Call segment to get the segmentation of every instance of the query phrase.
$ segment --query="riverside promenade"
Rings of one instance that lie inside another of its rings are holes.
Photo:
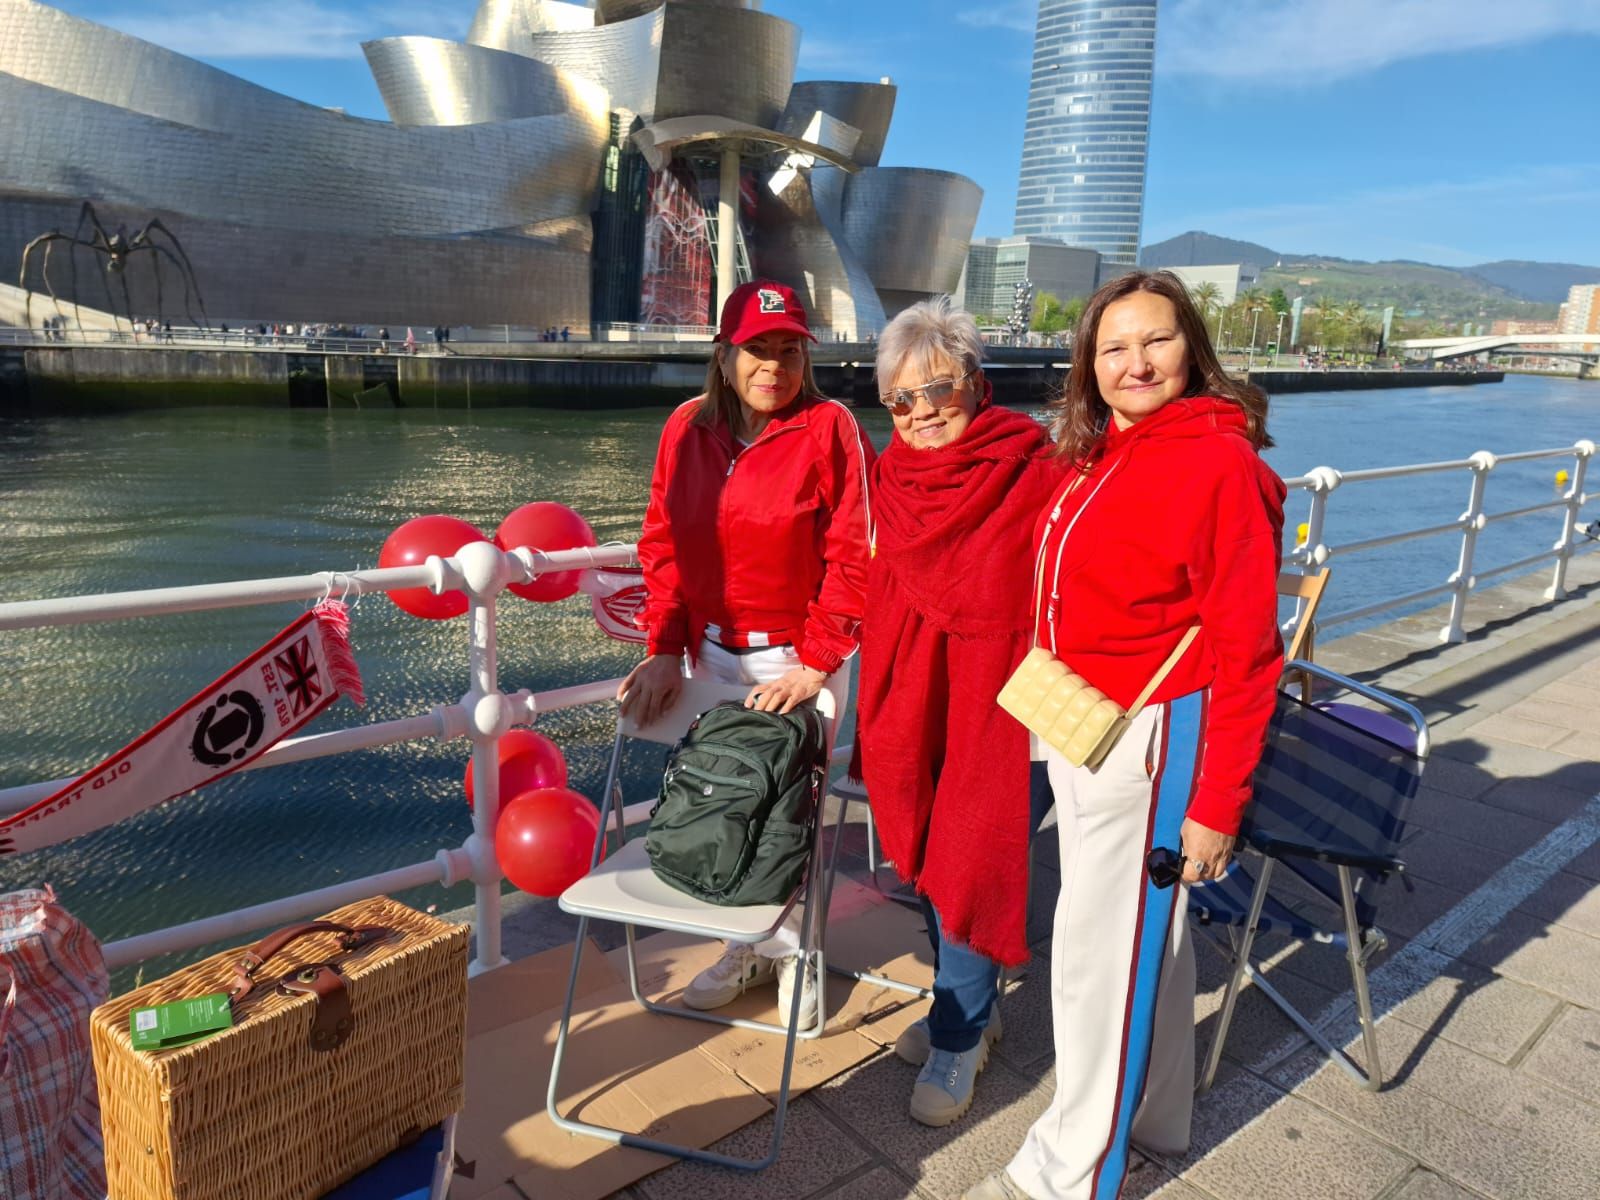
[[[1193,1149],[1178,1162],[1139,1160],[1122,1195],[1173,1200],[1580,1200],[1600,1192],[1600,689],[1600,554],[1573,560],[1565,602],[1543,601],[1544,572],[1475,595],[1465,644],[1440,646],[1443,611],[1433,610],[1320,645],[1317,660],[1409,698],[1428,715],[1435,742],[1407,839],[1409,888],[1394,879],[1380,892],[1379,921],[1391,944],[1370,966],[1387,1085],[1377,1095],[1358,1088],[1253,989],[1243,991],[1216,1088],[1196,1102]],[[943,1131],[920,1127],[905,1112],[915,1070],[884,1049],[793,1102],[780,1163],[758,1177],[676,1162],[614,1194],[622,1200],[885,1200],[953,1198],[1006,1161],[1051,1094],[1053,1071],[1047,980],[1051,912],[1058,886],[1056,842],[1048,828],[1038,843],[1030,932],[1033,956],[1005,1000],[1005,1028],[966,1118]],[[1256,946],[1268,980],[1343,1042],[1355,1042],[1345,960],[1337,950],[1260,938]],[[1221,956],[1200,937],[1196,1044],[1206,1053],[1227,973]],[[507,915],[507,952],[544,950],[564,936],[550,904]],[[725,1154],[760,1154],[771,1136],[765,1116],[715,1144]],[[850,873],[864,877],[859,826],[852,826]],[[493,1200],[516,1200],[525,1194],[508,1182]]]

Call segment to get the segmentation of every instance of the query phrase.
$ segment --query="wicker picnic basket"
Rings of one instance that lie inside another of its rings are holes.
[[[463,1106],[468,927],[447,924],[383,896],[343,907],[317,922],[283,929],[250,949],[219,954],[112,1000],[94,1010],[91,1031],[104,1131],[109,1200],[314,1200]],[[129,1026],[133,1009],[219,992],[235,992],[232,1027],[184,1047],[150,1052],[134,1051]]]

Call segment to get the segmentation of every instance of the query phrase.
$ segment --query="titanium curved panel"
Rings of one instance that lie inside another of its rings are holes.
[[[629,19],[661,8],[665,0],[595,0],[594,15],[597,23],[604,24]],[[694,0],[694,2],[706,7],[741,8],[750,8],[748,0]]]
[[[703,115],[675,118],[642,127],[630,136],[654,169],[661,169],[675,153],[683,153],[696,144],[738,142],[766,147],[774,153],[785,151],[811,157],[832,165],[854,170],[856,166],[846,153],[828,146],[782,135],[777,132],[721,117]],[[713,153],[703,148],[702,153]]]
[[[0,74],[136,115],[212,133],[236,134],[249,142],[259,142],[281,170],[293,171],[303,158],[327,157],[321,168],[336,177],[343,164],[330,150],[346,151],[357,175],[364,165],[390,159],[385,174],[402,172],[404,163],[453,152],[449,134],[425,134],[304,104],[189,58],[31,0],[0,0]],[[589,173],[606,135],[605,105],[591,94],[573,114],[581,125],[592,126],[598,140],[581,169]],[[11,164],[0,158],[0,172],[26,186]],[[551,147],[561,153],[568,135],[554,132]],[[539,139],[525,128],[514,135],[520,141]],[[140,179],[155,168],[148,162],[130,179]],[[556,174],[571,169],[555,162]]]
[[[569,111],[584,111],[602,119],[610,112],[609,98],[599,85],[528,57],[483,47],[433,38],[407,36],[367,42],[362,47],[391,119],[398,125],[457,126],[548,115]]]
[[[655,107],[649,120],[658,121],[689,115],[723,116],[768,129],[776,127],[791,89],[801,37],[797,25],[760,11],[669,2],[664,9]]]
[[[858,255],[879,292],[951,293],[957,287],[967,254],[982,198],[982,189],[968,177],[949,172],[916,168],[866,168],[845,180],[839,232],[845,244]]]
[[[266,106],[322,111],[163,48],[30,0],[0,0],[0,72],[110,105],[202,129],[235,129],[243,127]]]
[[[793,136],[802,136],[814,112],[821,111],[857,129],[861,136],[850,158],[863,167],[874,167],[879,164],[892,119],[898,90],[893,84],[809,80],[794,83],[777,129]]]
[[[760,274],[785,281],[803,294],[814,325],[834,331],[854,341],[879,333],[887,321],[871,280],[855,255],[834,237],[832,229],[845,172],[831,168],[822,168],[795,175],[777,197],[766,187],[760,188],[753,245],[754,268]]]
[[[505,39],[536,33],[592,29],[595,24],[595,11],[586,5],[555,0],[481,0],[465,40],[469,43],[505,50]]]
[[[658,12],[602,27],[564,31],[539,31],[509,22],[481,32],[476,21],[468,42],[528,57],[599,84],[609,95],[612,108],[625,110],[650,120],[655,110],[657,77],[661,58],[663,12]]]
[[[587,328],[589,322],[590,226],[585,216],[510,231],[458,237],[375,236],[241,225],[96,202],[103,223],[138,228],[157,214],[181,241],[192,262],[212,324],[310,320],[357,325],[389,325],[396,341],[403,340],[407,323],[420,335],[433,324]],[[48,228],[74,228],[79,201],[15,196],[0,189],[0,279],[16,282],[24,242]],[[60,298],[104,309],[108,304],[102,274],[80,253],[75,296],[70,272],[60,257],[51,267],[51,279]],[[151,268],[140,263],[124,272],[134,313],[158,312]],[[182,312],[181,287],[169,271],[163,300],[168,316]],[[31,278],[37,290],[34,313],[52,311],[39,279],[36,255]]]
[[[448,234],[509,227],[588,213],[608,130],[607,123],[590,114],[570,113],[458,128],[400,128],[300,106],[274,106],[257,112],[255,125],[241,132],[199,129],[131,112],[0,73],[0,188],[67,197],[90,197],[143,210],[159,209],[248,225],[365,234]]]

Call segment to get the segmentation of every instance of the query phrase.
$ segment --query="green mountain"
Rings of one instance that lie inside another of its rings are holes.
[[[1143,247],[1139,254],[1139,265],[1152,268],[1239,263],[1249,263],[1264,267],[1283,257],[1280,253],[1255,243],[1234,240],[1198,231],[1191,231],[1161,242]]]
[[[1310,259],[1302,261],[1288,261],[1262,271],[1258,286],[1269,291],[1280,287],[1291,301],[1299,295],[1310,301],[1325,298],[1335,303],[1357,302],[1368,308],[1394,307],[1402,314],[1445,323],[1503,318],[1553,319],[1557,306],[1522,299],[1503,287],[1455,269],[1406,261],[1367,263],[1333,259]]]
[[[1548,303],[1558,304],[1566,300],[1571,286],[1579,284],[1600,283],[1600,267],[1588,267],[1575,264],[1519,261],[1498,261],[1463,269],[1465,273],[1506,289],[1523,298]]]
[[[1600,281],[1600,268],[1569,264],[1504,261],[1460,269],[1404,260],[1373,263],[1324,256],[1276,251],[1263,245],[1191,231],[1141,249],[1140,263],[1149,267],[1241,263],[1254,264],[1262,269],[1258,286],[1267,291],[1280,288],[1290,300],[1303,295],[1309,302],[1323,298],[1335,303],[1357,302],[1375,308],[1393,305],[1399,312],[1429,321],[1447,323],[1505,318],[1552,319],[1572,284]]]

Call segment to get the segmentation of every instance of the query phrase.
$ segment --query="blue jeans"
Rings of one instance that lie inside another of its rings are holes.
[[[945,941],[937,911],[926,896],[920,896],[935,963],[934,1000],[929,1014],[930,1040],[934,1048],[959,1053],[976,1047],[989,1020],[990,1008],[996,998],[1001,966],[959,942]],[[1045,762],[1030,763],[1030,842],[1054,802]]]

